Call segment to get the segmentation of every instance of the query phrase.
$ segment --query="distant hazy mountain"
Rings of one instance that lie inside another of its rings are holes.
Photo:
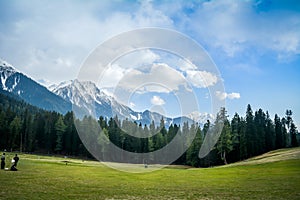
[[[42,86],[30,78],[18,71],[11,65],[4,61],[0,59],[0,76],[1,80],[0,87],[0,92],[8,92],[18,96],[26,102],[32,105],[42,108],[46,110],[51,110],[56,111],[61,113],[65,113],[71,109],[71,104],[60,97],[56,95],[51,92],[46,88]]]

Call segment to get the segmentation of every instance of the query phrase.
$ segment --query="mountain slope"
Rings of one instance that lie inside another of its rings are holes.
[[[62,113],[66,113],[66,112],[71,110],[71,104],[60,97],[56,95],[51,92],[46,88],[42,86],[30,78],[18,71],[11,65],[4,61],[0,59],[0,76],[1,80],[0,87],[0,92],[4,93],[8,92],[18,96],[26,102],[30,104],[46,110],[55,111]]]
[[[182,124],[185,122],[193,123],[194,121],[188,117],[182,117],[172,118],[166,117],[158,113],[147,110],[143,112],[137,112],[126,106],[117,102],[114,98],[107,95],[98,88],[94,83],[88,81],[70,80],[72,81],[63,82],[55,87],[51,86],[52,92],[60,96],[71,103],[79,108],[81,117],[85,114],[93,115],[97,117],[101,116],[109,118],[111,117],[118,116],[118,118],[123,120],[126,119],[140,123],[149,125],[153,120],[155,123],[155,125],[159,125],[161,119],[164,118],[167,127],[173,124]]]
[[[127,107],[119,103],[98,89],[94,83],[87,81],[82,82],[77,80],[72,80],[70,81],[63,82],[53,89],[52,92],[60,96],[65,100],[70,102],[74,105],[81,109],[83,113],[96,116],[101,116],[109,118],[116,115],[121,118],[125,118],[135,113],[134,111]]]
[[[93,83],[88,81],[82,82],[83,81],[74,80],[63,82],[57,86],[52,85],[49,89],[39,84],[35,81],[18,71],[11,65],[0,59],[0,77],[1,81],[0,86],[0,92],[17,96],[21,99],[30,104],[46,110],[55,111],[63,114],[72,110],[72,104],[74,109],[80,113],[78,117],[82,117],[85,115],[92,115],[97,118],[101,116],[109,118],[116,116],[122,120],[127,119],[140,123],[149,125],[153,120],[156,126],[160,125],[160,121],[163,117],[166,127],[168,127],[172,124],[182,125],[185,121],[190,124],[197,122],[201,125],[205,123],[207,119],[213,119],[208,114],[192,113],[191,115],[174,118],[167,117],[155,112],[147,110],[143,112],[137,112],[126,106],[117,102],[114,98],[107,95],[103,92]]]

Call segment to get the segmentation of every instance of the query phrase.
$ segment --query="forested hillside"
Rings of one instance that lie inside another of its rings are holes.
[[[178,134],[184,139],[186,134],[191,131],[196,132],[196,136],[188,150],[173,164],[183,164],[198,167],[203,167],[231,163],[237,161],[246,159],[275,149],[287,147],[294,147],[299,145],[299,141],[297,129],[293,122],[291,110],[287,110],[284,117],[280,118],[277,114],[273,121],[267,112],[260,109],[254,112],[248,104],[245,117],[241,117],[236,113],[230,121],[227,116],[225,108],[221,109],[217,117],[215,122],[207,121],[202,128],[195,124],[184,123],[182,127],[173,124],[166,130],[163,118],[157,128],[153,123],[149,126],[129,121],[128,120],[120,121],[117,117],[108,119],[101,117],[97,121],[89,117],[82,118],[81,122],[90,121],[94,121],[98,123],[111,142],[127,151],[136,152],[150,152],[161,148],[167,144]],[[40,153],[57,154],[73,156],[87,156],[92,157],[87,151],[81,141],[74,125],[74,117],[72,111],[64,115],[54,112],[50,112],[37,108],[6,94],[0,94],[0,149],[8,151],[36,152]],[[199,150],[208,131],[210,127],[214,127],[219,123],[223,123],[221,134],[216,145],[206,157],[202,159],[198,158]],[[137,138],[125,133],[125,127],[132,132],[137,132],[151,136],[148,138]]]

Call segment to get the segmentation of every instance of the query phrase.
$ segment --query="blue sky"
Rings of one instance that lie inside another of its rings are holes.
[[[259,108],[269,111],[273,120],[275,112],[283,117],[286,109],[291,109],[294,113],[293,117],[298,127],[300,126],[300,11],[300,2],[290,0],[282,1],[278,0],[236,1],[231,0],[217,1],[70,1],[26,1],[0,0],[0,57],[12,64],[19,70],[45,84],[59,82],[76,78],[81,65],[93,49],[106,40],[118,34],[138,28],[151,27],[166,28],[180,32],[193,39],[204,48],[216,65],[222,78],[226,92],[218,96],[225,98],[227,110],[231,118],[235,111],[244,116],[247,104],[251,104],[254,111]],[[174,94],[154,91],[140,95],[133,93],[128,103],[133,109],[141,110],[148,108],[153,108],[175,116],[177,112]],[[193,87],[200,101],[200,112],[210,112],[210,98],[207,87]],[[168,63],[171,67],[172,62],[157,51],[146,51],[136,57],[144,58],[148,61]],[[125,73],[121,70],[112,72],[121,76]],[[124,59],[123,63],[129,62]],[[108,80],[106,86],[110,85]]]

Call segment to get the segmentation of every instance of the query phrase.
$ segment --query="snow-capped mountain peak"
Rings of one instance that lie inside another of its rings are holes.
[[[53,87],[51,91],[56,94],[60,96],[67,101],[71,102],[75,106],[77,111],[78,117],[82,117],[87,114],[91,115],[97,118],[100,116],[106,117],[108,118],[118,116],[118,118],[123,120],[126,119],[149,125],[153,120],[156,125],[159,125],[161,118],[164,118],[166,126],[170,126],[172,124],[182,124],[187,121],[190,123],[197,122],[200,124],[206,123],[207,119],[211,120],[213,117],[208,114],[202,114],[195,112],[188,116],[183,117],[171,118],[162,115],[158,113],[152,112],[147,110],[143,112],[137,112],[133,110],[127,106],[120,103],[111,96],[107,95],[103,90],[98,88],[93,82],[89,81],[80,81],[76,79],[74,80],[66,81],[61,83],[55,87]]]
[[[214,122],[215,116],[214,118],[213,114],[208,113],[204,112],[205,113],[200,113],[199,111],[195,111],[185,116],[191,119],[196,122],[198,122],[202,124],[206,123],[207,121],[208,120],[212,122],[213,120]]]
[[[51,89],[52,92],[60,96],[74,104],[79,106],[82,99],[89,103],[93,102],[94,101],[100,104],[102,104],[103,99],[104,100],[109,103],[110,99],[110,98],[101,91],[100,90],[93,82],[89,81],[80,81],[76,79],[75,80],[71,80],[67,81],[61,83],[55,87],[53,86]]]
[[[47,86],[47,89],[50,91],[52,91],[59,85],[55,84],[50,84],[52,85]]]
[[[87,81],[80,81],[75,79],[69,81],[63,82],[53,89],[51,91],[60,96],[66,100],[69,101],[81,111],[76,113],[83,113],[83,115],[88,114],[94,115],[96,117],[102,116],[108,118],[116,116],[120,119],[127,119],[145,124],[150,124],[151,121],[154,120],[153,116],[156,116],[155,121],[159,121],[162,116],[157,116],[153,113],[149,117],[146,112],[143,113],[134,111],[127,106],[120,103],[112,97],[108,95],[96,86],[93,82]]]
[[[1,59],[0,60],[0,72],[1,86],[3,90],[10,91],[10,92],[15,88],[19,81],[19,79],[18,77],[14,77],[13,84],[7,84],[8,79],[13,75],[17,73],[17,71],[12,65],[5,61]],[[9,85],[11,86],[8,86]]]
[[[1,69],[5,69],[4,68],[9,71],[13,72],[17,72],[17,70],[13,67],[14,66],[10,64],[6,61],[0,58],[0,65]]]
[[[17,70],[10,64],[4,60],[0,59],[0,92],[5,94],[10,93],[17,96],[26,102],[44,109],[49,110],[54,110],[63,113],[65,113],[71,109],[71,104],[60,97],[54,94],[38,83],[21,72]]]
[[[51,89],[52,92],[60,96],[64,99],[70,102],[74,105],[84,110],[83,113],[94,114],[97,116],[112,117],[112,106],[115,105],[115,100],[107,95],[98,88],[93,82],[89,81],[80,81],[76,79],[74,80],[66,81],[61,83],[55,87]]]
[[[157,127],[160,123],[161,118],[164,118],[166,126],[170,126],[172,124],[182,124],[185,122],[189,122],[189,124],[196,122],[202,124],[209,120],[213,119],[212,115],[206,113],[202,114],[198,112],[194,112],[187,116],[172,118],[153,112],[147,110],[143,112],[138,112],[134,111],[129,107],[120,103],[112,96],[107,94],[106,89],[99,89],[92,81],[71,80],[63,82],[57,85],[52,85],[48,87],[48,90],[27,76],[17,70],[10,64],[0,58],[0,77],[1,81],[0,86],[0,90],[15,94],[29,103],[48,110],[55,110],[64,113],[71,110],[73,104],[73,109],[75,108],[81,112],[78,117],[82,117],[85,115],[91,115],[97,118],[101,116],[109,118],[116,116],[122,120],[126,119],[149,125],[153,120]]]

